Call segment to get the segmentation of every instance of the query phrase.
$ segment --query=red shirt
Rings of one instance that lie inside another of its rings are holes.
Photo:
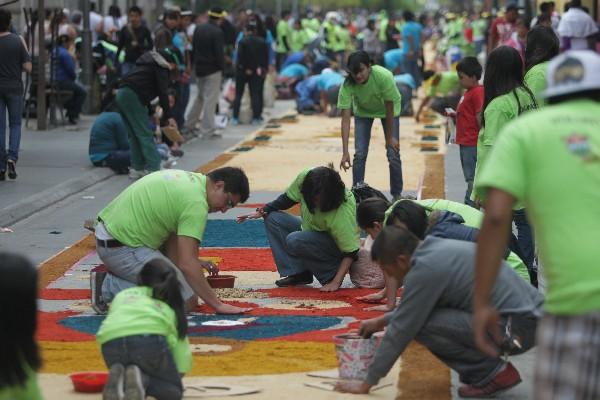
[[[456,143],[460,145],[471,146],[476,146],[479,132],[479,126],[477,120],[477,114],[482,110],[484,99],[484,89],[482,85],[471,88],[467,91],[461,99],[457,108],[456,137]]]
[[[490,30],[490,36],[491,34],[495,44],[495,48],[505,44],[510,38],[510,37],[515,30],[515,25],[505,20],[504,17],[497,17],[492,23]],[[492,48],[487,51],[493,50]]]

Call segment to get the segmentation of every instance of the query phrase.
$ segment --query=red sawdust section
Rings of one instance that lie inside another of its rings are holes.
[[[39,269],[39,277],[38,282],[40,288],[45,288],[50,283],[61,277],[66,271],[86,255],[95,250],[95,238],[93,234],[89,234],[70,247],[62,251],[56,255],[42,263]]]
[[[247,248],[242,249],[236,248],[204,248],[199,250],[199,257],[218,257],[222,259],[218,264],[219,270],[224,271],[277,271],[275,264],[270,248],[259,248],[255,249]]]
[[[54,312],[50,313],[44,312],[38,312],[38,328],[36,338],[39,341],[61,341],[68,342],[91,341],[95,341],[95,335],[80,332],[76,330],[65,327],[58,322],[68,317],[79,314],[76,312]]]
[[[71,300],[90,299],[90,289],[53,289],[45,288],[40,291],[38,298],[46,300]]]

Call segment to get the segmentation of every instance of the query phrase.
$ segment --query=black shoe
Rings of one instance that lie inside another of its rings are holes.
[[[279,287],[284,287],[300,285],[307,285],[313,283],[313,276],[311,272],[307,271],[302,273],[290,276],[278,280],[274,283]]]
[[[0,181],[5,181],[6,177],[6,171],[4,170],[0,170]]]
[[[16,167],[16,165],[15,161],[11,160],[10,159],[7,163],[8,173],[8,177],[11,179],[16,179],[17,175],[15,165]]]

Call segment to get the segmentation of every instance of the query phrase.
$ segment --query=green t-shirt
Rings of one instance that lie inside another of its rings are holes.
[[[485,37],[485,32],[487,28],[487,23],[485,19],[479,19],[471,22],[471,26],[473,30],[473,37],[475,40],[482,39]]]
[[[489,154],[501,131],[508,123],[529,110],[535,109],[536,105],[527,91],[519,87],[517,90],[495,98],[488,105],[484,112],[485,126],[482,127],[479,134],[477,148],[477,160],[473,191],[470,198],[473,200],[477,197],[481,197],[481,192],[478,181],[479,172],[487,160]],[[523,209],[521,204],[517,204],[514,209]]]
[[[170,234],[191,237],[201,241],[207,221],[209,208],[207,203],[206,186],[206,177],[201,174],[178,170],[165,170],[150,174],[134,183],[113,200],[98,214],[111,236],[129,247],[148,247],[156,250],[165,242]]]
[[[348,109],[352,108],[355,116],[367,118],[385,118],[385,101],[393,101],[394,107],[394,118],[400,115],[401,97],[393,77],[392,73],[383,67],[375,65],[372,68],[371,73],[366,83],[362,84],[352,84],[345,80],[338,95],[338,102],[337,107],[340,109]]]
[[[288,51],[285,46],[284,41],[285,37],[289,46],[290,44],[290,40],[291,28],[286,20],[281,20],[277,23],[276,28],[277,43],[276,52],[279,53],[287,53]]]
[[[331,235],[342,253],[351,253],[359,249],[360,245],[359,236],[359,231],[356,220],[356,204],[354,196],[348,189],[344,201],[337,209],[326,212],[322,212],[316,208],[314,214],[310,212],[301,193],[301,187],[307,174],[312,169],[308,168],[301,172],[286,190],[286,195],[292,200],[301,204],[302,230],[311,231],[325,232]]]
[[[27,378],[23,386],[17,386],[7,387],[0,390],[0,400],[40,400],[43,398],[40,391],[37,380],[37,374],[30,368],[26,365]]]
[[[537,112],[528,114],[506,126],[480,175],[480,186],[485,189],[496,188],[507,192],[524,202],[534,229],[547,283],[546,311],[558,315],[579,315],[600,310],[600,247],[597,242],[600,222],[600,104],[589,100],[578,100],[556,105],[548,106]]]
[[[298,30],[292,30],[290,34],[289,40],[289,44],[291,48],[292,52],[297,52],[303,50],[305,45],[308,41],[308,37],[305,29],[300,29]]]
[[[152,288],[139,286],[126,289],[118,293],[112,301],[107,317],[103,321],[97,334],[97,342],[101,345],[112,340],[129,336],[140,335],[160,335],[165,337],[179,372],[184,373],[192,369],[192,358],[188,338],[180,339],[177,332],[177,322],[175,312],[168,304],[152,297]]]
[[[465,204],[443,199],[426,199],[422,200],[399,200],[392,204],[385,212],[384,227],[395,206],[401,201],[412,201],[424,207],[429,215],[432,211],[448,211],[460,215],[464,221],[463,225],[476,229],[480,229],[483,218],[483,213],[476,209]],[[510,252],[506,260],[509,265],[513,268],[518,275],[522,277],[525,281],[530,282],[529,274],[526,266],[520,258],[514,252]]]
[[[428,96],[433,97],[446,97],[451,94],[458,94],[460,91],[460,86],[457,72],[447,71],[439,73],[441,78],[437,85],[431,85],[428,92]]]
[[[546,81],[546,77],[549,61],[547,61],[536,65],[529,69],[525,75],[524,80],[527,87],[531,90],[535,97],[538,105],[542,106],[546,104],[546,100],[541,96],[542,92],[546,89],[547,85]]]

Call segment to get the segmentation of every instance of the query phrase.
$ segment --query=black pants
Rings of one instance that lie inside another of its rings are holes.
[[[64,105],[66,112],[67,118],[73,119],[77,119],[80,113],[87,94],[84,88],[75,82],[73,81],[57,81],[57,87],[61,90],[68,90],[74,93]]]
[[[254,75],[248,75],[243,71],[237,71],[235,82],[236,94],[233,107],[233,118],[239,118],[240,107],[246,83],[248,84],[250,92],[251,101],[251,105],[253,113],[253,118],[256,119],[261,118],[263,107],[263,97],[264,77],[253,74]]]
[[[92,163],[98,167],[109,167],[118,174],[126,174],[130,165],[130,150],[115,150],[110,153],[104,160]]]

